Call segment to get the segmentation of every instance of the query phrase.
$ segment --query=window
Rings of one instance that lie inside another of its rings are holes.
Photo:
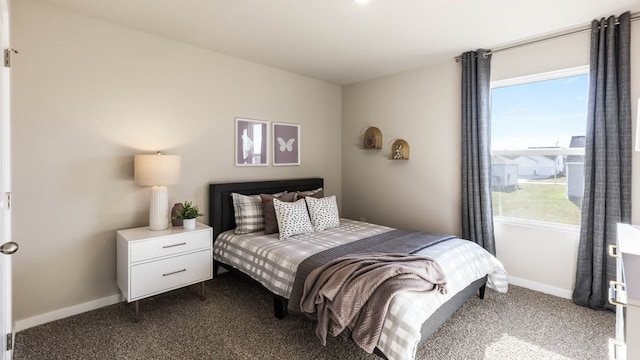
[[[501,81],[492,82],[491,159],[493,210],[495,219],[510,219],[515,221],[552,223],[579,226],[584,184],[584,154],[588,93],[588,67],[581,67],[572,69]]]

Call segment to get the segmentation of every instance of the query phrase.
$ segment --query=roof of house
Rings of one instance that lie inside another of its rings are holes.
[[[586,144],[586,136],[582,135],[580,136],[572,136],[571,139],[570,143],[569,148],[585,148]],[[584,155],[568,155],[567,158],[567,162],[584,162]]]
[[[516,165],[519,164],[515,161],[502,156],[496,155],[492,155],[491,158],[491,164],[512,164]]]

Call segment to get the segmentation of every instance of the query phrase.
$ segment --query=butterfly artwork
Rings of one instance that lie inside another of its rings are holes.
[[[282,137],[278,137],[277,140],[279,144],[279,149],[281,152],[285,151],[289,151],[289,152],[293,151],[293,143],[295,142],[295,138],[290,138],[289,140],[285,141]]]
[[[296,124],[282,123],[276,123],[272,123],[273,129],[273,140],[272,144],[273,148],[273,166],[300,165],[300,125]]]

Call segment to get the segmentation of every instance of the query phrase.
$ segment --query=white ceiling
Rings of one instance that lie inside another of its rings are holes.
[[[129,26],[144,31],[252,61],[341,85],[353,83],[420,67],[450,59],[465,51],[480,48],[490,48],[589,24],[595,18],[617,15],[629,10],[633,13],[640,11],[640,0],[544,0],[528,1],[506,0],[373,0],[364,6],[351,0],[42,0],[77,12]]]

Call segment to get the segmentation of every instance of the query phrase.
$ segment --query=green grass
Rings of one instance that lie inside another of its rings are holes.
[[[556,223],[575,225],[580,226],[580,208],[575,204],[566,198],[565,191],[566,185],[563,183],[553,184],[553,178],[547,183],[519,183],[519,189],[512,192],[504,192],[492,191],[493,209],[494,216],[500,216]]]

